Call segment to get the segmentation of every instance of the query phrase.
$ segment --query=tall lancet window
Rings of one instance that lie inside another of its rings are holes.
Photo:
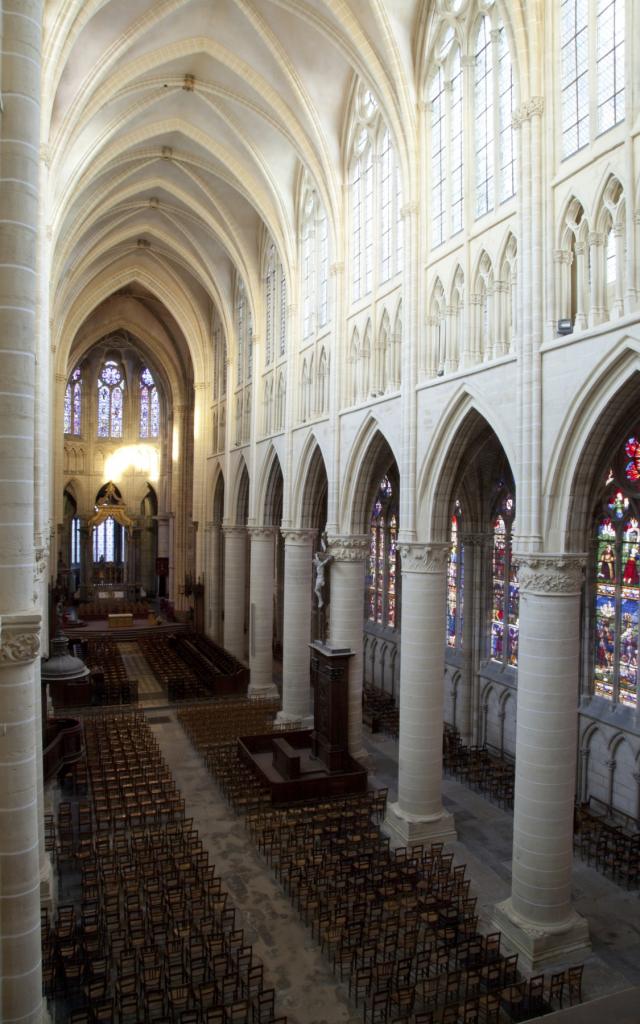
[[[491,658],[505,665],[517,666],[518,656],[519,624],[519,590],[516,567],[512,560],[512,527],[515,515],[515,505],[513,497],[509,491],[500,485],[499,490],[500,494],[493,521],[492,580],[491,641]]]
[[[123,434],[123,413],[124,379],[120,368],[114,360],[107,360],[103,365],[98,378],[98,436],[104,438],[121,438]]]
[[[146,366],[140,373],[139,389],[140,409],[139,436],[144,439],[159,437],[159,401],[157,388],[150,370]]]
[[[82,399],[82,377],[80,368],[76,367],[69,380],[65,392],[64,417],[64,433],[78,437],[81,433]]]
[[[595,608],[593,688],[596,695],[629,707],[636,707],[638,688],[638,633],[640,593],[640,441],[637,434],[629,436],[619,452],[614,467],[608,474],[595,525],[594,551],[595,569]]]
[[[463,603],[464,571],[464,551],[461,541],[462,508],[460,502],[456,500],[453,513],[451,517],[450,538],[450,551],[447,570],[447,645],[452,648],[462,649]]]
[[[369,620],[390,628],[396,628],[397,610],[397,546],[398,524],[397,498],[389,477],[385,475],[381,480],[373,507],[370,524],[370,546],[368,564],[368,605],[367,612]]]

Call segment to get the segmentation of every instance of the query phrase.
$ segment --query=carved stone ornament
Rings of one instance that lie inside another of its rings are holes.
[[[290,529],[286,528],[281,530],[281,534],[284,540],[285,545],[306,548],[310,548],[317,531],[309,529]]]
[[[48,549],[45,545],[35,547],[34,574],[34,584],[38,584],[46,574],[48,562]]]
[[[583,572],[586,556],[581,554],[563,555],[529,554],[518,554],[514,552],[514,560],[518,567],[518,580],[521,593],[532,593],[544,595],[566,595],[579,594],[582,588]]]
[[[335,561],[340,562],[353,562],[362,561],[367,555],[369,548],[369,537],[366,535],[342,535],[338,536],[333,536],[328,538],[328,551]]]
[[[223,525],[223,532],[225,536],[229,538],[242,537],[246,537],[247,528],[243,525],[229,524],[231,525]]]
[[[258,526],[251,527],[248,527],[248,532],[252,540],[272,540],[274,536],[274,527]]]
[[[31,615],[6,615],[0,616],[0,666],[32,662],[37,658],[40,652],[40,642],[41,614]]]
[[[493,534],[491,534],[480,532],[462,532],[460,538],[461,545],[467,545],[474,548],[485,549],[492,547],[494,540]]]
[[[399,548],[401,559],[402,572],[423,573],[441,573],[445,572],[450,549],[450,543],[431,543],[427,544],[401,544]]]

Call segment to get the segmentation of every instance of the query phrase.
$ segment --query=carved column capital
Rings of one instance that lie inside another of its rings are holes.
[[[309,547],[312,543],[317,531],[310,529],[296,529],[286,528],[280,530],[286,546],[305,547]]]
[[[0,666],[33,662],[38,657],[40,648],[41,614],[31,614],[29,615],[0,615]]]
[[[246,536],[247,529],[244,525],[230,524],[223,524],[223,532],[225,536],[231,539],[242,536]]]
[[[328,552],[336,562],[352,562],[363,561],[367,554],[369,549],[369,539],[368,535],[337,535],[328,538]]]
[[[247,531],[252,541],[255,539],[259,541],[264,540],[272,540],[275,532],[275,528],[267,526],[252,526],[247,528]]]
[[[460,536],[460,541],[463,545],[481,549],[487,549],[493,546],[493,534],[482,532],[462,532]]]
[[[450,550],[450,543],[436,543],[422,544],[415,543],[411,544],[400,544],[399,549],[401,557],[401,567],[403,573],[441,573],[445,571]]]
[[[568,554],[564,555],[519,553],[514,552],[514,559],[518,567],[518,580],[521,593],[527,593],[543,595],[576,595],[581,592],[586,555],[582,554]]]

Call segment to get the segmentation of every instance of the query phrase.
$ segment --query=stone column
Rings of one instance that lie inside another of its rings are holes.
[[[588,238],[590,258],[590,297],[589,326],[595,326],[603,322],[605,315],[604,282],[604,254],[603,250],[604,244],[604,238],[601,232],[590,232]]]
[[[250,572],[250,675],[249,696],[277,696],[278,692],[273,682],[273,659],[272,652],[273,630],[274,550],[274,530],[270,527],[250,527],[249,532],[251,543]]]
[[[0,124],[0,313],[0,523],[0,858],[0,1019],[6,1024],[31,1024],[44,1018],[41,986],[40,875],[38,829],[38,776],[43,773],[36,736],[40,695],[39,661],[41,616],[34,593],[34,482],[37,325],[35,321],[39,184],[40,63],[42,4],[36,0],[26,0],[10,9],[3,5],[0,65],[3,108]]]
[[[311,639],[312,591],[312,549],[315,530],[283,530],[285,549],[283,651],[283,678],[282,709],[278,716],[278,722],[301,720],[304,727],[312,727],[313,717],[310,711],[310,659],[309,644]]]
[[[511,898],[495,907],[495,922],[531,969],[537,971],[543,963],[563,958],[568,952],[589,948],[588,923],[571,908],[571,878],[573,855],[573,823],[578,725],[577,711],[580,639],[580,602],[584,557],[576,555],[517,555],[520,596],[520,624],[512,882]]]
[[[221,527],[219,521],[214,519],[207,527],[208,537],[208,571],[205,582],[205,591],[208,608],[207,619],[207,633],[216,642],[220,643],[222,640],[220,627],[221,605],[221,583],[220,579],[221,559]]]
[[[246,551],[246,528],[242,526],[223,526],[225,542],[224,607],[224,647],[241,661],[245,661],[244,623],[245,607]]]
[[[588,799],[589,767],[590,748],[587,746],[580,749],[580,800],[585,805]]]
[[[449,544],[400,544],[402,575],[402,598],[399,755],[398,800],[387,808],[386,830],[403,843],[452,839],[456,836],[453,816],[442,807],[442,754],[446,620],[446,572]]]
[[[349,752],[355,759],[366,760],[367,756],[363,743],[362,732],[363,643],[364,603],[364,567],[369,541],[366,535],[336,536],[329,538],[329,551],[334,561],[330,562],[331,600],[329,614],[329,642],[350,648],[354,655],[349,664]]]

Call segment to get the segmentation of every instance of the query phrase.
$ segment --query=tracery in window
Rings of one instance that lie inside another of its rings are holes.
[[[640,441],[637,435],[631,435],[617,453],[616,466],[608,472],[602,501],[595,525],[595,586],[593,674],[593,688],[596,695],[629,707],[636,707],[638,688],[638,614],[640,599],[640,578],[638,568],[640,552]]]
[[[74,436],[79,436],[81,432],[82,402],[82,377],[80,368],[76,367],[68,381],[65,392],[64,417],[64,433]]]
[[[493,102],[493,51],[489,18],[485,16],[480,18],[476,40],[474,79],[475,119],[476,214],[477,218],[483,215],[494,207],[494,164],[493,123],[494,119]]]
[[[118,364],[113,360],[107,360],[103,365],[98,378],[98,437],[109,438],[119,438],[123,436],[123,403],[124,379]]]
[[[517,666],[519,631],[519,590],[516,567],[512,560],[512,526],[515,514],[515,507],[513,495],[501,485],[499,489],[500,495],[493,524],[492,575],[492,598],[490,652],[492,659],[506,665]]]
[[[367,612],[369,620],[390,628],[396,628],[397,595],[397,549],[398,521],[397,500],[390,478],[386,475],[381,478],[373,506],[370,524],[370,544],[368,562],[367,587]]]
[[[357,300],[370,293],[377,283],[386,281],[401,269],[403,254],[402,189],[400,168],[392,136],[384,122],[378,105],[369,90],[361,85],[359,89],[351,159],[351,227],[352,299]]]
[[[461,649],[463,644],[464,566],[464,550],[461,540],[462,507],[457,499],[451,519],[450,540],[450,550],[447,569],[447,646],[456,649]]]
[[[139,389],[140,415],[139,422],[139,437],[145,439],[159,437],[159,401],[157,388],[150,370],[146,367],[140,372]]]
[[[591,137],[606,131],[623,120],[625,115],[625,0],[560,0],[560,31],[561,75],[560,88],[562,155],[568,157],[589,143]],[[590,107],[598,112],[594,124],[590,124]],[[591,53],[595,53],[595,61],[591,60]]]

